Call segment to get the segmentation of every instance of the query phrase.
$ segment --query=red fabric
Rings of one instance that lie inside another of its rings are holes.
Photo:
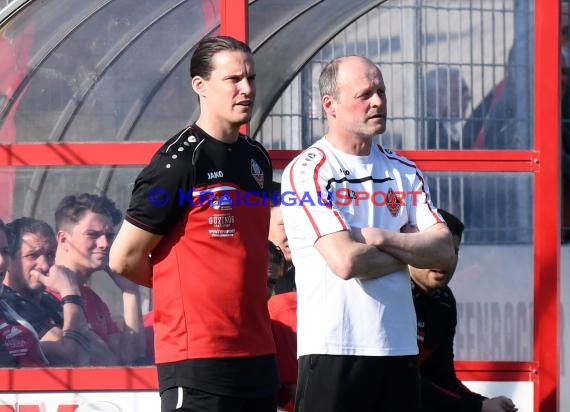
[[[153,318],[156,364],[196,359],[249,357],[275,354],[275,348],[267,306],[267,237],[269,228],[270,206],[266,199],[270,195],[272,174],[270,157],[262,145],[241,134],[235,143],[228,145],[210,136],[196,125],[191,125],[168,140],[157,152],[136,179],[125,220],[147,232],[164,235],[152,252]],[[156,189],[169,194],[167,203],[160,207],[149,201],[148,194]]]
[[[85,316],[88,323],[95,333],[104,341],[108,344],[110,335],[122,332],[117,325],[112,319],[109,308],[97,294],[90,288],[86,285],[81,286],[81,295],[83,299]],[[57,293],[51,292],[56,297],[61,300],[61,296]]]
[[[39,342],[34,334],[26,327],[18,323],[8,323],[0,311],[0,342],[20,366],[27,367],[43,367],[47,366],[46,362],[39,356]]]
[[[230,212],[235,222],[235,236],[212,238],[212,219],[222,213],[215,208],[206,206],[190,208],[190,213],[177,224],[162,240],[152,254],[153,268],[153,282],[155,357],[157,363],[173,362],[187,359],[206,358],[258,356],[275,353],[266,304],[266,282],[267,260],[250,251],[267,250],[267,239],[269,216],[269,204],[249,206],[236,197],[244,198],[245,192],[238,187],[228,192],[233,206]],[[267,222],[262,230],[248,231],[250,227],[260,226],[261,222]],[[207,187],[195,187],[194,191],[199,192],[216,189]],[[205,203],[196,196],[194,204]],[[240,233],[249,233],[242,237]]]
[[[296,321],[297,297],[295,292],[290,292],[272,296],[268,302],[268,306],[277,353],[276,352],[280,380],[282,384],[296,384],[298,367],[297,358]],[[289,411],[293,411],[293,400],[288,385],[284,385],[279,392],[278,397],[279,406]]]

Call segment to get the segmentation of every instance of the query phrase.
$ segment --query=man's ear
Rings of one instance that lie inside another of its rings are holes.
[[[63,248],[63,250],[68,251],[69,249],[69,237],[68,233],[62,230],[59,230],[56,235],[57,242],[58,246]]]
[[[204,79],[200,76],[194,76],[191,81],[193,90],[199,95],[199,96],[204,97],[204,93],[206,92],[207,88],[207,84]]]
[[[336,117],[336,111],[335,102],[333,98],[329,95],[324,95],[321,100],[323,108],[327,116]]]

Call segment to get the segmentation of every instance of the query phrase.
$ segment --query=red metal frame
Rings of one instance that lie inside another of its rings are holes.
[[[139,368],[70,368],[20,369],[0,369],[0,380],[3,384],[0,391],[29,392],[52,391],[88,391],[95,390],[99,391],[120,390],[154,390],[158,389],[156,368],[152,367],[141,367]],[[526,382],[536,380],[537,364],[532,362],[456,362],[456,369],[459,377],[464,380]]]
[[[145,165],[162,143],[158,142],[121,142],[119,143],[29,143],[0,145],[0,166],[75,166],[98,165]],[[533,172],[538,168],[538,153],[533,151],[520,151],[516,152],[498,151],[398,151],[404,156],[416,162],[422,170],[431,171],[482,171]],[[275,169],[283,169],[290,160],[300,152],[299,150],[269,150]]]
[[[471,361],[455,361],[455,368],[457,375],[461,380],[481,381],[502,381],[517,382],[515,381],[531,382],[536,381],[538,364],[532,362],[493,362]]]
[[[247,0],[220,0],[220,8],[221,12],[220,25],[220,33],[223,35],[228,35],[248,43],[248,29],[249,25],[248,20],[248,14],[247,9],[248,5]]]
[[[101,368],[57,368],[27,369],[0,369],[0,392],[29,392],[52,391],[73,391],[142,390],[158,390],[158,384],[156,368],[152,367],[128,368]]]
[[[249,26],[248,13],[248,4],[247,0],[220,0],[221,11],[220,12],[220,33],[223,35],[228,35],[248,43],[249,39],[249,35],[248,30]],[[241,133],[249,134],[249,125],[243,125],[240,129]]]
[[[534,412],[553,412],[558,410],[559,386],[559,326],[560,280],[559,245],[560,211],[551,206],[559,207],[560,195],[559,191],[560,171],[559,148],[559,23],[559,5],[557,1],[535,1],[534,127],[535,149],[530,151],[407,151],[401,153],[415,162],[425,171],[532,172],[535,178],[534,215],[534,358],[532,362],[455,362],[459,377],[466,380],[529,381],[534,382]],[[22,144],[0,145],[0,167],[40,166],[145,165],[160,144],[155,142],[128,142],[130,143]],[[155,390],[157,386],[155,368],[88,368],[84,369],[46,369],[0,370],[0,382],[5,383],[0,390],[20,391],[121,390]],[[221,13],[221,33],[247,41],[247,0],[219,0]],[[298,151],[271,151],[275,168],[282,168]]]
[[[534,219],[535,246],[534,253],[534,358],[538,363],[538,379],[535,385],[535,411],[546,412],[557,411],[559,407],[559,386],[560,336],[559,332],[560,310],[560,210],[560,132],[559,67],[559,32],[560,6],[559,1],[535,1],[535,65],[534,86],[535,146],[538,156],[538,168],[535,174]]]

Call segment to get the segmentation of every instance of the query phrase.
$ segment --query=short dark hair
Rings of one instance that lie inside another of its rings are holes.
[[[285,272],[287,264],[285,257],[281,248],[276,245],[273,242],[269,241],[268,242],[269,263],[272,263],[278,266],[282,272],[279,277],[281,277]],[[271,278],[271,276],[276,274],[270,273],[268,270],[268,278],[274,282],[279,279]]]
[[[459,218],[443,209],[438,209],[439,214],[443,217],[450,231],[453,236],[458,236],[461,240],[464,229],[464,225]]]
[[[190,62],[190,76],[192,77],[199,76],[207,80],[208,80],[213,70],[212,59],[215,54],[225,51],[240,51],[249,54],[253,54],[250,48],[247,44],[232,37],[226,36],[216,36],[202,39],[197,45]]]
[[[8,240],[8,246],[11,257],[14,258],[16,253],[21,249],[21,242],[24,235],[28,233],[44,236],[44,237],[52,240],[55,245],[56,239],[54,231],[50,225],[44,221],[29,217],[21,217],[5,225],[6,233]]]
[[[100,214],[109,217],[114,225],[120,223],[122,216],[121,212],[116,208],[115,203],[106,197],[87,193],[83,193],[78,195],[69,195],[63,198],[56,209],[55,218],[56,230],[60,230],[65,226],[70,227],[78,223],[85,215],[89,211],[93,213]]]

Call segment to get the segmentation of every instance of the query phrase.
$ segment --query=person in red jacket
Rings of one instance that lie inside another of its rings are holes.
[[[97,345],[92,345],[90,349],[91,363],[97,365],[137,365],[145,363],[144,332],[140,302],[140,295],[137,285],[112,272],[108,267],[109,251],[115,232],[114,226],[121,221],[121,213],[116,207],[113,201],[105,196],[88,193],[66,195],[62,198],[55,211],[57,246],[54,263],[68,268],[73,272],[80,289],[80,296],[88,324],[99,338]],[[113,320],[109,307],[100,295],[87,284],[93,276],[109,276],[121,292],[124,324],[122,328]],[[53,293],[56,297],[60,298],[59,294]]]
[[[457,312],[456,301],[448,284],[454,273],[457,262],[457,258],[454,266],[446,273],[428,269],[420,269],[409,266],[412,279],[412,291],[418,326],[418,342],[420,363],[422,412],[513,412],[518,411],[512,400],[504,396],[489,398],[471,391],[457,378],[454,366],[453,344],[457,321]],[[457,256],[464,226],[458,218],[442,209],[438,209],[439,214],[444,218],[452,235]]]
[[[289,292],[273,295],[268,302],[268,307],[272,325],[272,329],[275,342],[278,368],[281,385],[278,394],[278,403],[279,411],[293,412],[295,392],[296,392],[298,368],[297,359],[297,333],[296,322],[297,294],[295,290]]]
[[[276,354],[280,383],[277,402],[278,406],[278,412],[284,411],[293,412],[294,408],[294,399],[296,390],[298,369],[297,358],[297,330],[296,323],[297,295],[294,288],[281,293],[277,292],[277,287],[286,275],[287,269],[287,259],[281,248],[269,240],[269,261],[267,285],[269,299],[268,307],[272,330],[276,348]],[[286,245],[286,236],[283,241]]]

